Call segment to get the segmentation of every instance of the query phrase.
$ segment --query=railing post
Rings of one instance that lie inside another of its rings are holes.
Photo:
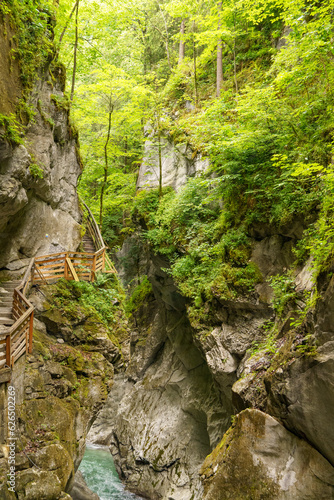
[[[34,280],[35,267],[35,263],[34,263],[31,269],[31,286],[33,286]]]
[[[68,253],[65,253],[64,271],[64,277],[67,281],[68,279],[68,265],[67,263]]]
[[[28,352],[30,353],[32,352],[32,348],[33,332],[33,327],[34,311],[32,311],[30,316],[29,327],[29,341]]]
[[[6,365],[10,367],[11,367],[11,336],[10,334],[6,336]]]
[[[91,276],[91,280],[93,283],[95,279],[96,267],[96,254],[95,252],[93,259],[92,268]]]
[[[106,249],[104,248],[102,256],[102,270],[104,273],[105,269],[105,265],[106,253]]]

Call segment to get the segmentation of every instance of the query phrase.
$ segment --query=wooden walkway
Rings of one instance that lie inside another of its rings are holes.
[[[11,378],[11,371],[16,361],[25,353],[31,352],[32,344],[34,308],[26,297],[32,285],[52,283],[61,278],[79,281],[94,281],[98,272],[109,273],[117,273],[107,254],[107,250],[98,226],[89,208],[84,204],[86,210],[85,219],[86,233],[82,241],[84,252],[67,252],[50,254],[33,258],[30,263],[22,280],[7,281],[0,284],[0,383],[9,382]]]

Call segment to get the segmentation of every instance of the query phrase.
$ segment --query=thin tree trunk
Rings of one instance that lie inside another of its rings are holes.
[[[75,84],[76,71],[77,63],[77,57],[78,37],[78,20],[79,4],[79,0],[78,0],[76,6],[75,27],[75,37],[74,54],[73,69],[72,78],[72,82],[70,98],[70,102],[74,101],[73,100]]]
[[[194,35],[195,29],[195,23],[193,23],[193,31],[192,35],[193,49],[193,56],[194,76],[194,80],[195,100],[195,105],[197,109],[198,101],[198,96],[197,77],[197,67],[196,54],[195,39]]]
[[[124,153],[125,151],[124,158],[124,164],[125,172],[127,167],[128,161],[128,155],[127,157],[128,151],[128,140],[127,136],[125,136]]]
[[[234,78],[235,84],[236,96],[238,96],[238,84],[237,80],[236,61],[236,20],[235,11],[234,13],[234,36],[233,49],[233,53],[234,71]]]
[[[157,3],[162,16],[164,21],[166,33],[166,52],[169,69],[171,70],[170,58],[169,47],[169,35],[167,22],[164,14],[158,1],[158,0],[157,1]]]
[[[158,144],[159,162],[159,197],[163,196],[162,195],[162,161],[161,142],[161,135],[160,126],[159,124],[158,137]]]
[[[179,46],[179,58],[178,63],[179,65],[183,62],[185,54],[185,43],[183,39],[183,37],[185,33],[185,20],[182,20],[180,28],[180,37],[181,35]]]
[[[80,0],[76,0],[76,1],[69,16],[64,28],[60,36],[58,44],[58,52],[60,47],[62,40],[68,27],[70,21],[76,8],[79,1]]]
[[[222,80],[223,82],[223,76],[222,55],[222,41],[221,36],[218,40],[217,49],[217,74],[216,79],[217,77],[216,86],[216,93],[217,97],[220,97],[221,85]],[[218,30],[220,30],[221,26],[221,15],[222,1],[218,2]]]
[[[100,229],[102,229],[103,204],[104,193],[107,182],[108,170],[108,154],[107,150],[110,138],[111,124],[111,118],[113,110],[113,106],[110,106],[110,109],[108,117],[108,129],[106,142],[104,148],[105,163],[104,172],[104,178],[103,183],[101,188],[100,199],[100,214],[99,221]]]

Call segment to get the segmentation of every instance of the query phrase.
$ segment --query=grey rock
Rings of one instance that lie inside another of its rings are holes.
[[[334,465],[334,430],[332,426],[334,410],[334,341],[325,344],[318,349],[318,355],[314,357],[303,357],[295,361],[284,370],[284,376],[274,376],[268,383],[269,396],[268,409],[271,413],[280,417],[288,428],[306,439],[317,449]]]
[[[208,161],[197,154],[193,160],[191,151],[187,150],[187,147],[183,145],[177,146],[171,143],[166,137],[162,137],[162,183],[163,187],[170,186],[177,190],[186,183],[188,178],[197,176],[206,171],[209,165]],[[148,139],[145,143],[144,156],[139,172],[137,183],[137,189],[144,189],[157,188],[159,185],[159,162],[157,145],[152,139]]]
[[[203,500],[220,500],[250,498],[254,500],[266,499],[285,500],[295,499],[306,500],[328,500],[334,498],[334,469],[325,458],[307,443],[287,430],[276,420],[270,416],[257,410],[245,410],[236,417],[236,422],[226,435],[221,443],[205,461],[201,470],[204,491]]]
[[[251,258],[252,261],[257,264],[264,277],[280,273],[289,267],[294,262],[295,257],[292,251],[293,243],[292,239],[287,240],[277,234],[265,238],[255,243]]]
[[[132,387],[132,383],[128,381],[126,375],[121,373],[114,376],[114,382],[111,393],[109,393],[106,403],[97,416],[87,436],[87,442],[90,443],[110,446],[112,438],[112,424],[115,420],[119,405],[123,397]]]
[[[169,277],[161,269],[164,265],[160,258],[153,257],[148,271],[155,297],[155,306],[139,325],[142,333],[146,324],[145,335],[141,342],[136,341],[132,354],[129,367],[126,373],[132,382],[127,382],[122,399],[117,383],[110,393],[110,402],[116,401],[115,409],[106,416],[104,426],[108,428],[107,440],[111,440],[111,450],[117,470],[129,489],[141,495],[156,498],[172,498],[176,500],[201,499],[202,489],[197,471],[205,457],[218,442],[229,424],[232,408],[219,391],[202,354],[192,335],[192,331],[185,314],[185,304]],[[97,426],[97,439],[101,440]]]
[[[84,478],[83,474],[78,470],[75,475],[74,482],[73,486],[69,492],[70,496],[73,500],[98,500],[101,498],[95,493],[89,489]]]
[[[40,100],[43,112],[60,125],[63,131],[62,142],[55,141],[52,129],[43,119],[38,111],[34,121],[28,125],[23,145],[16,146],[7,151],[4,157],[0,156],[0,209],[1,213],[0,230],[0,267],[6,266],[10,269],[21,269],[20,262],[36,255],[44,254],[57,249],[76,250],[80,241],[80,216],[76,186],[81,171],[76,154],[76,145],[74,139],[70,136],[67,113],[58,111],[50,98],[52,93],[63,95],[56,82],[53,90],[47,83],[47,74],[38,81],[31,102],[37,109],[37,100]],[[29,166],[36,163],[43,172],[43,178],[32,175]],[[3,141],[0,137],[0,152]]]

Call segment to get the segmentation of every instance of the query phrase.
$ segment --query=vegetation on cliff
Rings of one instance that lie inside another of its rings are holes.
[[[104,234],[110,245],[117,247],[127,235],[143,222],[143,232],[156,251],[168,255],[172,266],[171,271],[183,294],[192,298],[196,307],[213,298],[229,299],[248,292],[261,278],[257,267],[249,261],[254,227],[262,226],[283,232],[297,218],[307,230],[295,250],[297,261],[304,262],[311,250],[317,272],[323,269],[332,254],[330,218],[333,192],[332,163],[333,50],[332,43],[333,24],[331,2],[319,3],[301,0],[292,4],[283,0],[252,2],[245,0],[230,2],[155,2],[148,0],[137,3],[97,3],[81,0],[77,19],[79,36],[76,69],[76,80],[72,112],[80,127],[83,156],[86,165],[80,185],[81,194],[90,199],[96,214],[102,213]],[[148,132],[158,152],[161,134],[178,144],[184,144],[210,159],[210,171],[200,179],[192,180],[177,194],[169,190],[135,194],[135,175],[143,154],[143,142]],[[62,59],[71,67],[75,37],[75,21],[68,22],[73,2],[60,2],[57,38],[68,25],[60,47]],[[148,122],[152,124],[149,132],[142,126]]]

